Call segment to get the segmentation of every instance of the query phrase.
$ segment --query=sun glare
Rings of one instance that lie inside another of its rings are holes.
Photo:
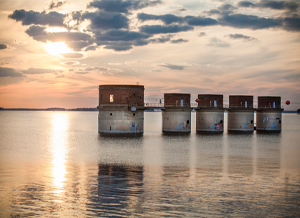
[[[52,168],[53,182],[55,193],[59,194],[62,192],[65,180],[66,168],[65,164],[66,164],[67,147],[68,127],[69,124],[67,114],[58,112],[54,112],[52,115],[52,129],[51,133],[52,149]]]
[[[66,44],[63,42],[47,42],[46,47],[48,53],[52,55],[58,55],[64,53],[71,53],[72,51],[72,49],[68,48]]]

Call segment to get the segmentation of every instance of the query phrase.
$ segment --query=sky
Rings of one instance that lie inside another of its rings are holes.
[[[145,103],[158,103],[165,93],[190,93],[193,103],[199,94],[224,94],[224,104],[228,104],[228,95],[254,95],[254,104],[257,104],[257,96],[281,96],[282,104],[285,110],[294,110],[300,108],[300,1],[233,0],[63,0],[0,0],[0,107],[9,108],[41,108],[58,107],[71,108],[94,107],[98,105],[98,86],[109,84],[145,85]],[[290,105],[285,104],[286,99],[290,101]]]

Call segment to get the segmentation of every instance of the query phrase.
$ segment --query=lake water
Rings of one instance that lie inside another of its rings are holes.
[[[283,114],[283,125],[281,133],[273,134],[228,134],[226,130],[222,135],[199,135],[195,133],[195,113],[192,113],[192,133],[187,136],[163,136],[161,130],[161,112],[145,112],[144,136],[139,138],[118,138],[100,137],[97,132],[97,112],[46,112],[0,111],[0,217],[20,217],[27,216],[46,217],[50,216],[63,217],[91,217],[95,216],[108,217],[135,217],[139,216],[154,217],[225,217],[300,217],[300,116],[295,114]]]

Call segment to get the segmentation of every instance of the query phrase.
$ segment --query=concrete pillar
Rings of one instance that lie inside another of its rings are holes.
[[[102,135],[142,135],[144,130],[144,86],[138,85],[99,85],[99,104],[98,108],[99,112],[98,119],[98,132]]]
[[[258,99],[258,107],[256,111],[256,130],[259,131],[281,131],[282,113],[283,109],[281,109],[281,97],[275,96],[259,96]]]
[[[228,121],[228,131],[250,132],[254,132],[254,117],[253,100],[253,96],[248,96],[239,95],[235,96],[229,96],[229,109],[227,109]]]
[[[205,132],[213,132],[218,133],[216,132],[222,133],[224,128],[223,129],[224,118],[223,97],[223,95],[203,94],[199,94],[197,99],[198,105],[196,109],[196,130],[198,133]]]
[[[191,113],[192,109],[190,105],[190,94],[174,93],[166,93],[168,94],[164,94],[164,109],[162,109],[162,129],[163,133],[189,134],[191,131]]]

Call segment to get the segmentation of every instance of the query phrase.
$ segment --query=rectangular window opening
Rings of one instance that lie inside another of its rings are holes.
[[[110,94],[110,102],[113,102],[114,98],[113,100],[113,94]]]

